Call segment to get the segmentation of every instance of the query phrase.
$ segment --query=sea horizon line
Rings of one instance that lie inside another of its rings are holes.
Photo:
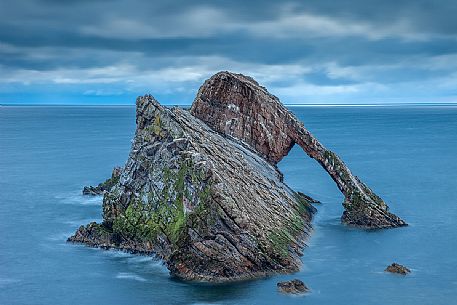
[[[310,103],[304,104],[288,103],[284,103],[284,106],[289,107],[386,107],[425,106],[457,106],[457,102],[435,102],[437,103],[429,102],[419,102],[417,103],[366,103],[362,104],[352,103]],[[72,103],[64,104],[57,104],[35,103],[30,104],[12,103],[0,103],[0,107],[135,107],[135,104],[70,104]],[[163,106],[174,107],[189,107],[193,104],[170,104],[164,103]]]

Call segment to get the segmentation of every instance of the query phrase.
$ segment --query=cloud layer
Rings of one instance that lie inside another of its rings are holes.
[[[219,70],[228,70],[253,76],[284,102],[289,104],[326,103],[457,102],[457,18],[457,4],[453,1],[315,1],[299,2],[263,1],[137,1],[102,0],[88,1],[21,0],[0,2],[0,103],[134,103],[135,96],[150,93],[166,104],[190,104],[199,86],[208,77]]]

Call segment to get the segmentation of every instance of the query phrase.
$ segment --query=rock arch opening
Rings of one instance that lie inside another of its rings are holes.
[[[279,169],[284,175],[284,182],[294,190],[298,191],[310,196],[314,199],[324,203],[330,203],[341,202],[344,198],[344,197],[336,186],[334,182],[316,161],[308,156],[299,145],[293,145],[288,153],[277,165]],[[335,207],[335,210],[339,210],[341,214],[340,207]]]
[[[342,222],[349,225],[372,229],[405,226],[405,222],[395,215],[389,212],[387,204],[368,187],[355,176],[351,172],[342,160],[333,152],[325,148],[304,126],[292,113],[283,106],[279,99],[270,93],[251,78],[243,75],[226,72],[219,72],[206,81],[200,88],[191,108],[191,114],[202,120],[214,130],[238,139],[248,144],[270,163],[275,165],[287,155],[296,142],[308,156],[316,160],[334,181],[344,197],[343,205],[345,209],[342,218]]]

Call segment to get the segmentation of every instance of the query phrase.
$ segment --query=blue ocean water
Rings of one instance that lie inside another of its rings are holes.
[[[295,107],[291,108],[324,145],[338,153],[354,172],[384,199],[395,213],[411,224],[405,228],[369,232],[345,227],[338,222],[342,211],[342,197],[331,180],[319,166],[297,147],[279,164],[289,185],[322,201],[314,221],[315,230],[303,257],[303,269],[296,274],[226,285],[210,285],[181,282],[171,279],[159,260],[113,251],[105,251],[65,243],[66,239],[79,225],[101,219],[101,199],[81,196],[81,186],[99,183],[109,176],[113,166],[122,164],[126,161],[135,127],[134,107],[26,107],[0,107],[0,304],[101,304],[333,304],[448,305],[457,304],[457,107]],[[303,298],[283,295],[276,291],[276,281],[300,278],[313,290]],[[410,267],[413,273],[405,277],[384,273],[384,267],[395,261]]]

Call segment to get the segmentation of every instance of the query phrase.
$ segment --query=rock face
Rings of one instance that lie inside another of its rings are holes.
[[[137,129],[128,161],[122,171],[118,184],[103,196],[103,224],[92,223],[85,227],[81,227],[68,241],[106,248],[117,248],[134,252],[153,253],[163,258],[172,274],[183,279],[211,281],[226,281],[253,278],[276,272],[291,272],[299,269],[301,250],[311,230],[310,220],[315,209],[310,205],[311,198],[296,193],[283,183],[281,173],[247,145],[236,139],[228,139],[211,129],[203,122],[186,111],[178,108],[168,109],[160,105],[150,95],[137,99]]]
[[[340,158],[334,153],[323,146],[304,126],[296,117],[281,104],[277,97],[272,95],[251,78],[243,75],[226,72],[220,72],[206,81],[200,89],[191,109],[191,113],[209,125],[214,130],[247,143],[270,163],[275,165],[285,157],[295,144],[299,145],[309,156],[317,161],[329,174],[345,197],[343,204],[345,210],[341,219],[343,223],[354,226],[371,229],[405,226],[405,222],[390,212],[386,203],[355,176],[351,172]]]
[[[277,283],[277,286],[279,291],[284,293],[295,294],[301,294],[309,291],[309,289],[301,280],[295,279],[294,280],[281,282]]]
[[[408,268],[402,265],[396,263],[392,263],[392,264],[388,266],[385,270],[387,272],[400,274],[405,275],[411,272]]]
[[[136,131],[129,157],[124,167],[112,175],[108,182],[88,189],[86,193],[103,193],[103,222],[81,226],[69,241],[96,247],[120,249],[136,253],[153,254],[163,259],[172,275],[182,279],[218,282],[253,278],[271,274],[297,271],[301,263],[299,257],[311,229],[310,222],[315,209],[311,204],[315,200],[303,194],[292,190],[283,182],[283,177],[276,165],[290,150],[294,144],[300,145],[308,155],[317,160],[331,176],[345,196],[343,222],[367,228],[380,228],[406,225],[403,221],[388,211],[387,205],[366,186],[356,178],[336,155],[324,148],[278,100],[250,78],[222,71],[211,78],[201,87],[190,112],[182,109],[162,107],[151,95],[138,98],[136,104]]]
[[[94,196],[98,195],[102,195],[106,192],[110,191],[113,187],[113,186],[117,184],[119,180],[121,172],[121,168],[119,167],[115,167],[112,173],[111,178],[107,179],[105,182],[101,183],[95,187],[93,186],[85,186],[82,191],[83,195],[90,195]]]

